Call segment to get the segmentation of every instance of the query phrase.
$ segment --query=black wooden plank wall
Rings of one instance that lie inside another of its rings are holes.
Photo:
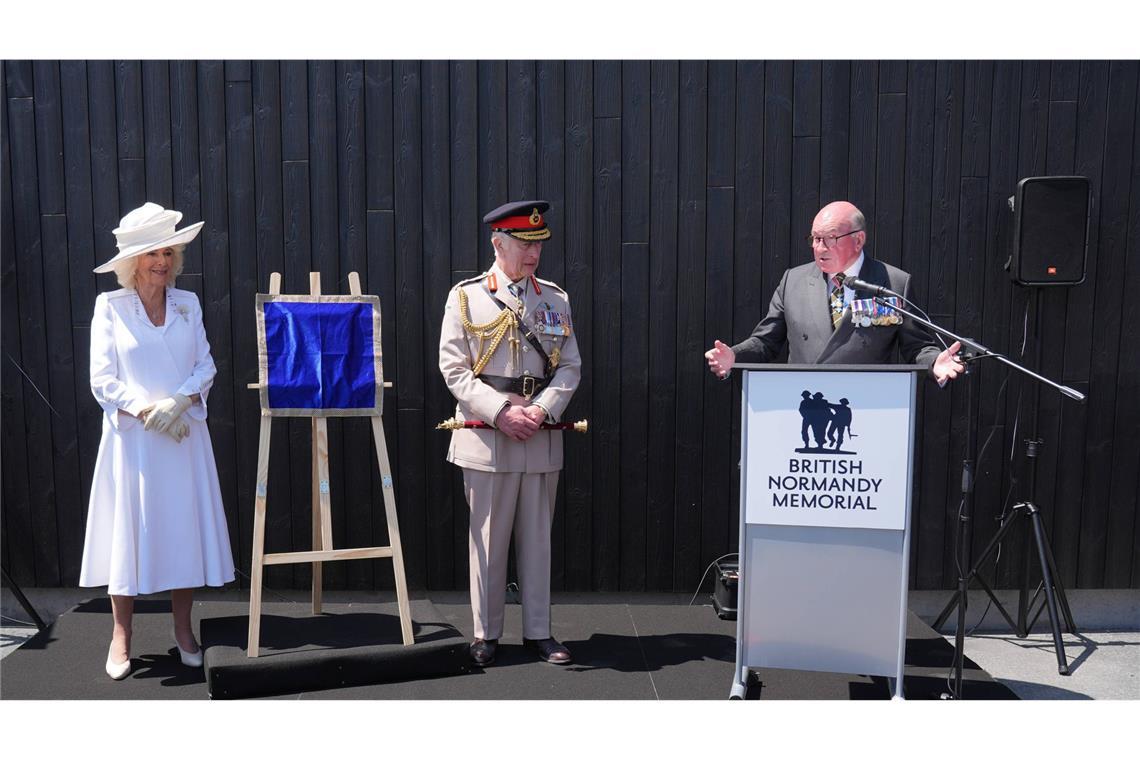
[[[4,565],[21,585],[70,586],[77,580],[100,417],[87,383],[89,317],[96,292],[117,286],[90,270],[113,253],[112,230],[122,214],[149,198],[207,222],[178,283],[201,297],[219,376],[211,397],[211,428],[237,561],[248,572],[258,419],[252,299],[274,270],[283,272],[286,292],[307,292],[309,271],[320,271],[325,293],[345,292],[351,270],[381,299],[387,392],[384,423],[392,455],[409,580],[416,588],[466,588],[466,510],[458,471],[443,461],[448,436],[432,429],[454,406],[435,366],[442,306],[450,284],[486,269],[491,256],[480,214],[510,198],[540,196],[554,203],[541,272],[570,291],[585,364],[584,380],[566,417],[592,421],[588,437],[569,436],[554,533],[554,586],[566,590],[693,590],[709,562],[737,547],[739,384],[714,381],[700,356],[715,338],[738,341],[758,320],[783,269],[810,256],[802,238],[821,203],[848,197],[868,216],[870,252],[913,273],[917,298],[940,322],[1032,363],[1034,340],[1044,335],[1041,371],[1090,394],[1082,407],[991,365],[980,372],[975,409],[968,409],[964,384],[922,390],[911,584],[923,589],[952,587],[960,470],[970,413],[982,431],[973,550],[984,547],[1007,505],[1029,496],[1022,450],[1037,396],[1042,450],[1034,499],[1042,506],[1064,583],[1071,587],[1139,588],[1140,355],[1140,206],[1138,62],[760,61],[319,62],[5,61],[0,78],[0,269]],[[1021,176],[1082,173],[1093,187],[1087,282],[1043,292],[1040,325],[1030,318],[1037,292],[1013,286],[1003,271],[1013,224],[1005,203]],[[330,420],[334,522],[338,546],[386,542],[379,477],[364,420]],[[274,423],[267,536],[273,551],[309,547],[309,424],[293,419]],[[380,562],[329,563],[325,584],[335,588],[390,588],[391,565]],[[1003,550],[996,583],[1016,585],[1025,547],[1013,540]],[[269,587],[306,587],[308,568],[270,567]]]

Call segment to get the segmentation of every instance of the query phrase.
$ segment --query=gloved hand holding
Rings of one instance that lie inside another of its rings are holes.
[[[181,443],[181,441],[189,435],[189,426],[184,420],[178,419],[166,429],[165,433],[173,439],[177,443]]]
[[[164,434],[172,424],[191,406],[191,401],[186,395],[176,394],[174,396],[160,400],[154,404],[152,409],[146,418],[144,426],[145,430],[153,430]]]

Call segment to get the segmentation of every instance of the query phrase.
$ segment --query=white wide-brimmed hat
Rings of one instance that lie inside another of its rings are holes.
[[[174,210],[168,210],[155,203],[147,202],[142,206],[133,210],[121,219],[120,226],[113,230],[119,251],[113,258],[93,270],[96,274],[113,271],[114,265],[126,259],[146,253],[153,250],[187,244],[195,238],[205,222],[199,222],[176,231],[175,227],[182,217],[182,213]]]

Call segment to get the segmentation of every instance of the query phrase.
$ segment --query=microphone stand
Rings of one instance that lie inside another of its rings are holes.
[[[977,444],[977,416],[975,412],[973,383],[967,383],[969,413],[966,457],[963,461],[962,484],[962,505],[959,516],[957,541],[958,545],[957,565],[959,574],[957,590],[934,624],[936,630],[944,623],[956,605],[958,609],[955,637],[954,678],[954,698],[961,698],[967,592],[971,580],[977,578],[995,605],[1022,639],[1028,634],[1028,627],[1015,624],[988,585],[978,574],[980,567],[998,546],[1001,539],[1014,523],[1014,519],[1007,520],[974,565],[970,564],[970,522],[972,514],[974,490],[974,460]],[[1015,505],[1013,519],[1026,513],[1032,520],[1060,674],[1069,675],[1058,620],[1057,600],[1054,595],[1054,586],[1061,600],[1068,630],[1076,632],[1062,586],[1053,582],[1057,575],[1054,561],[1037,508],[1030,501]],[[909,304],[901,295],[882,287],[858,288],[865,283],[859,283],[856,288],[872,291],[876,302],[968,348],[966,362],[989,357],[1056,389],[1064,395],[1081,402],[1086,398],[1084,394],[1040,375],[973,340],[956,334],[907,309],[889,303],[884,296],[892,296]],[[1021,609],[1025,610],[1024,598],[1027,593],[1028,561],[1020,594],[1022,598]],[[1030,457],[1036,457],[1035,445],[1031,448]],[[1037,360],[1040,364],[1040,346],[1038,342]],[[1038,312],[1041,298],[1038,293]],[[965,374],[971,374],[967,365]]]
[[[920,324],[971,349],[975,355],[970,359],[992,358],[1057,390],[1064,395],[1081,402],[1086,401],[1086,396],[1072,388],[1060,384],[1032,371],[1021,365],[969,338],[960,336],[904,308],[890,304],[883,294],[905,300],[901,295],[882,287],[863,288],[860,281],[855,287],[861,290],[869,290],[874,292],[873,299],[882,306],[894,310]]]

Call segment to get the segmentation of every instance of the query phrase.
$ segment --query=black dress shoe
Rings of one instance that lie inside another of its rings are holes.
[[[493,663],[497,644],[497,640],[489,640],[477,639],[469,646],[469,653],[472,660],[476,665],[485,666]]]
[[[541,659],[549,663],[559,665],[566,665],[572,662],[569,650],[553,638],[534,640],[524,638],[524,647],[534,650]]]

